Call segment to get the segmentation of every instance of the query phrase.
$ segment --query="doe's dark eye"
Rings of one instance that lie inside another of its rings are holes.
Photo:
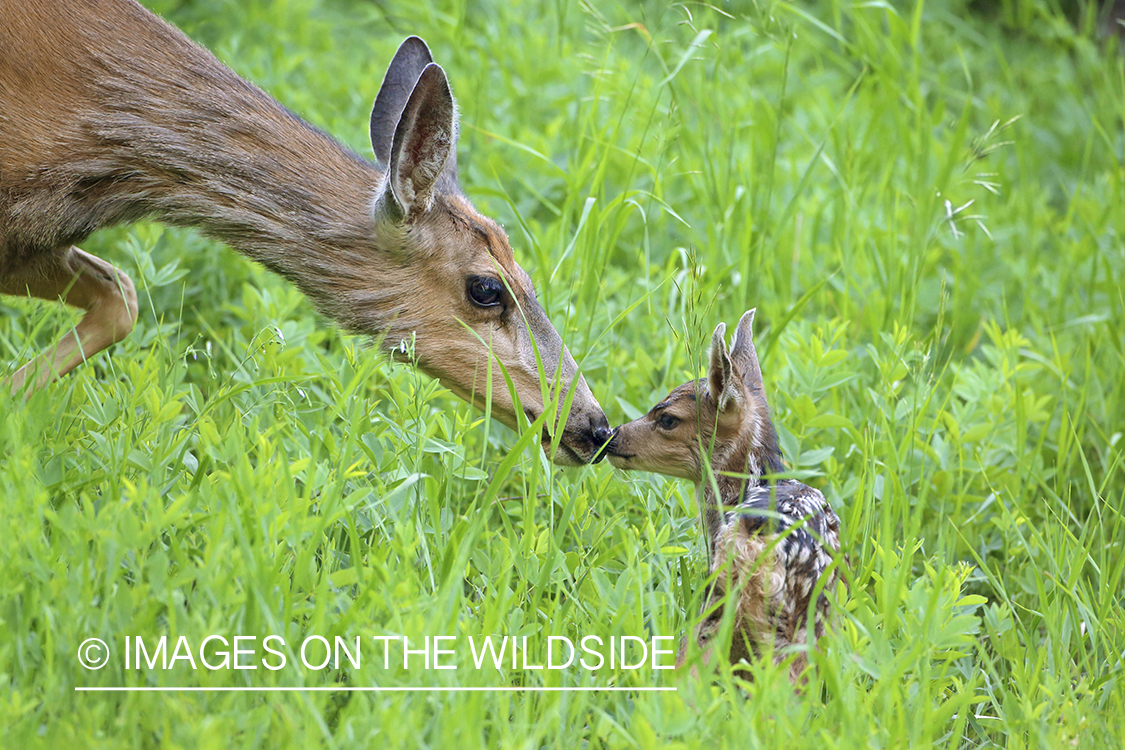
[[[484,276],[470,276],[467,281],[467,293],[470,300],[474,305],[483,308],[495,307],[501,304],[504,288],[502,282],[495,278]]]
[[[672,430],[679,424],[681,420],[669,414],[662,414],[658,421],[658,425],[661,429],[668,430]]]

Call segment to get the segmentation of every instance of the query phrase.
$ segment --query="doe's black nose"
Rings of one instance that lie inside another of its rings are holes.
[[[606,453],[605,447],[614,435],[614,431],[609,427],[608,421],[603,414],[600,418],[591,420],[588,438],[591,440],[593,452],[592,463],[598,463],[605,459]]]
[[[592,434],[594,443],[596,447],[601,447],[613,437],[614,432],[607,424],[594,426]]]

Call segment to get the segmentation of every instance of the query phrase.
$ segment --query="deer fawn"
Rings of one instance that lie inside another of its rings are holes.
[[[694,481],[706,536],[712,579],[703,609],[704,618],[693,634],[706,662],[712,656],[712,641],[719,629],[728,592],[736,598],[733,640],[729,657],[732,662],[758,656],[769,643],[776,663],[788,657],[786,646],[807,644],[811,599],[820,579],[825,579],[812,610],[813,642],[823,634],[830,604],[824,592],[834,589],[839,574],[831,562],[839,547],[839,519],[819,491],[791,478],[768,482],[763,476],[784,471],[776,432],[769,413],[752,333],[754,309],[742,316],[729,352],[725,340],[725,324],[720,323],[713,333],[708,378],[680,385],[644,416],[618,428],[607,449],[611,463],[619,469],[651,471]],[[798,685],[808,660],[803,651],[790,663],[789,678]],[[683,665],[686,643],[679,653],[678,663]]]
[[[99,227],[147,218],[200,229],[296,284],[321,312],[351,332],[379,337],[389,350],[414,334],[417,365],[463,399],[482,406],[490,395],[495,415],[514,428],[519,410],[533,421],[555,402],[561,413],[571,387],[575,391],[553,460],[566,466],[590,462],[611,434],[605,416],[538,301],[529,277],[515,261],[506,235],[496,223],[478,213],[458,188],[456,161],[457,114],[446,76],[421,38],[407,38],[393,58],[375,101],[369,129],[376,163],[366,161],[293,114],[134,0],[0,1],[0,293],[62,301],[85,311],[81,322],[48,351],[17,370],[10,389],[39,388],[127,336],[138,313],[134,284],[122,270],[75,247]],[[488,370],[493,363],[507,370],[519,399],[516,406],[497,367],[487,394]],[[545,404],[537,355],[553,396]],[[544,451],[560,413],[544,429]]]

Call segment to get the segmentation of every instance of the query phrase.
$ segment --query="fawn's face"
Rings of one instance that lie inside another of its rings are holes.
[[[711,361],[707,378],[689,382],[679,386],[641,418],[618,427],[607,449],[609,461],[618,469],[649,471],[698,482],[703,482],[705,465],[715,466],[716,458],[751,445],[763,422],[768,420],[765,403],[751,392],[760,390],[761,376],[751,334],[753,315],[752,310],[742,317],[732,349],[728,352],[724,337],[726,325],[720,324],[713,335]]]
[[[608,459],[618,469],[648,471],[698,482],[703,481],[705,464],[716,449],[738,442],[745,420],[741,409],[731,403],[721,412],[717,407],[717,401],[708,391],[707,379],[681,384],[642,417],[619,427],[608,449]]]

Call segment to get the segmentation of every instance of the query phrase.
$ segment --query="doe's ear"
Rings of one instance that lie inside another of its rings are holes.
[[[402,222],[428,210],[432,204],[434,189],[455,146],[456,138],[456,114],[454,102],[444,71],[436,64],[430,63],[423,70],[403,110],[394,134],[383,194],[380,199],[381,209],[392,219]]]
[[[725,340],[726,323],[720,323],[713,332],[708,379],[709,394],[716,401],[717,409],[720,413],[740,403],[742,393]]]
[[[402,114],[414,88],[426,66],[432,62],[432,55],[426,43],[418,36],[411,36],[402,42],[389,65],[374,103],[370,120],[370,137],[375,157],[381,169],[386,170],[389,164],[394,134]]]
[[[748,311],[741,317],[735,332],[730,353],[732,361],[741,377],[744,384],[749,390],[762,390],[763,384],[759,361],[753,339],[753,324],[756,308]]]

